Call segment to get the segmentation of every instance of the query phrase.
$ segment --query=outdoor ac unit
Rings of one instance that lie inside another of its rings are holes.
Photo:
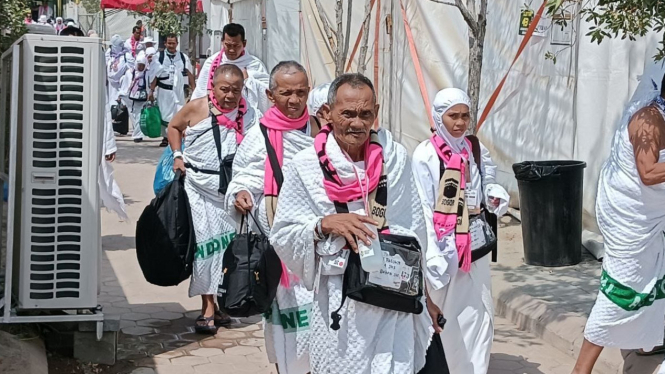
[[[18,116],[16,132],[16,157],[9,163],[15,163],[16,176],[14,188],[16,192],[14,223],[14,291],[18,301],[18,309],[84,309],[97,307],[98,275],[101,252],[100,233],[100,206],[98,192],[98,175],[101,159],[101,139],[104,127],[105,87],[104,83],[105,67],[100,39],[41,35],[25,35],[17,45],[20,61],[12,71],[12,80],[18,81]]]

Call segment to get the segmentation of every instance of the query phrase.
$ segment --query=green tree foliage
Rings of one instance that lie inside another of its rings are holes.
[[[101,4],[100,0],[81,0],[80,3],[85,9],[89,14],[95,14],[101,11],[100,2]]]
[[[562,7],[578,4],[581,8],[580,14],[585,21],[593,23],[588,34],[593,42],[601,43],[606,38],[617,38],[634,40],[638,37],[642,37],[651,31],[662,32],[665,27],[665,1],[661,0],[596,0],[592,1],[572,0],[550,0],[548,4],[549,14],[556,14]],[[658,61],[665,59],[665,40],[662,40],[654,58]]]
[[[24,20],[29,11],[26,0],[0,0],[0,52],[3,52],[26,31]]]
[[[191,21],[189,18],[189,7],[187,3],[181,1],[165,0],[156,0],[150,3],[146,2],[146,9],[139,8],[137,12],[150,15],[149,25],[154,29],[159,30],[160,34],[173,34],[180,35],[186,32],[190,29],[197,35],[201,35],[206,31],[207,15],[202,12],[195,12]]]

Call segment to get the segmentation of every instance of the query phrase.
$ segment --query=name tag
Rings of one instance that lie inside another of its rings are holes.
[[[465,195],[467,207],[470,209],[476,208],[478,205],[478,194],[476,190],[467,190],[466,192],[465,190]]]
[[[349,256],[349,250],[342,250],[339,255],[329,261],[328,264],[333,267],[340,268],[338,269],[343,269],[345,266]]]
[[[471,222],[470,228],[471,240],[471,247],[472,251],[476,250],[482,247],[488,243],[485,236],[484,227],[484,223],[480,218]]]

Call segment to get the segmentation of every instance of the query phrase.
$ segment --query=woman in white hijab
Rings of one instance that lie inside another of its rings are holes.
[[[490,226],[484,217],[483,209],[500,216],[506,213],[509,197],[506,191],[494,182],[496,167],[489,156],[489,152],[475,137],[466,135],[470,120],[470,99],[464,91],[454,88],[450,88],[439,91],[435,98],[431,112],[435,125],[432,137],[419,145],[413,155],[413,168],[419,193],[421,197],[428,234],[426,250],[426,276],[429,295],[442,311],[447,321],[441,337],[451,373],[486,374],[488,369],[493,332],[493,315],[489,253],[475,251],[481,247],[485,250],[492,241]]]
[[[311,90],[308,99],[307,103],[309,112],[313,119],[317,122],[319,129],[320,129],[327,124],[327,120],[325,120],[323,112],[321,109],[324,104],[327,104],[328,98],[329,89],[331,85],[330,83],[326,83],[318,86]]]
[[[120,98],[127,107],[131,116],[133,125],[133,132],[132,137],[136,143],[140,142],[144,139],[140,127],[140,119],[142,110],[148,103],[148,97],[150,93],[150,84],[149,75],[147,70],[148,64],[148,59],[144,51],[137,53],[135,64],[133,68],[128,69],[123,78],[120,93]]]
[[[57,17],[56,20],[55,26],[56,33],[60,34],[59,33],[67,26],[64,23],[63,18],[61,17]]]

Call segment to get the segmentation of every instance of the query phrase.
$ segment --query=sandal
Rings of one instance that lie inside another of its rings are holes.
[[[231,317],[223,312],[222,313],[220,309],[216,310],[214,316],[215,326],[221,327],[222,326],[227,326],[231,324],[233,322]]]
[[[213,335],[217,333],[217,327],[214,323],[214,316],[209,317],[205,317],[201,314],[196,320],[195,328],[195,332],[201,334],[209,334]],[[200,324],[201,321],[204,324]],[[211,325],[211,321],[213,324]]]
[[[659,354],[665,352],[665,345],[660,345],[662,346],[658,346],[654,347],[651,351],[646,352],[642,349],[639,350],[635,353],[639,356],[650,356]]]
[[[168,140],[165,136],[162,141],[159,145],[159,147],[167,147],[169,144]]]

